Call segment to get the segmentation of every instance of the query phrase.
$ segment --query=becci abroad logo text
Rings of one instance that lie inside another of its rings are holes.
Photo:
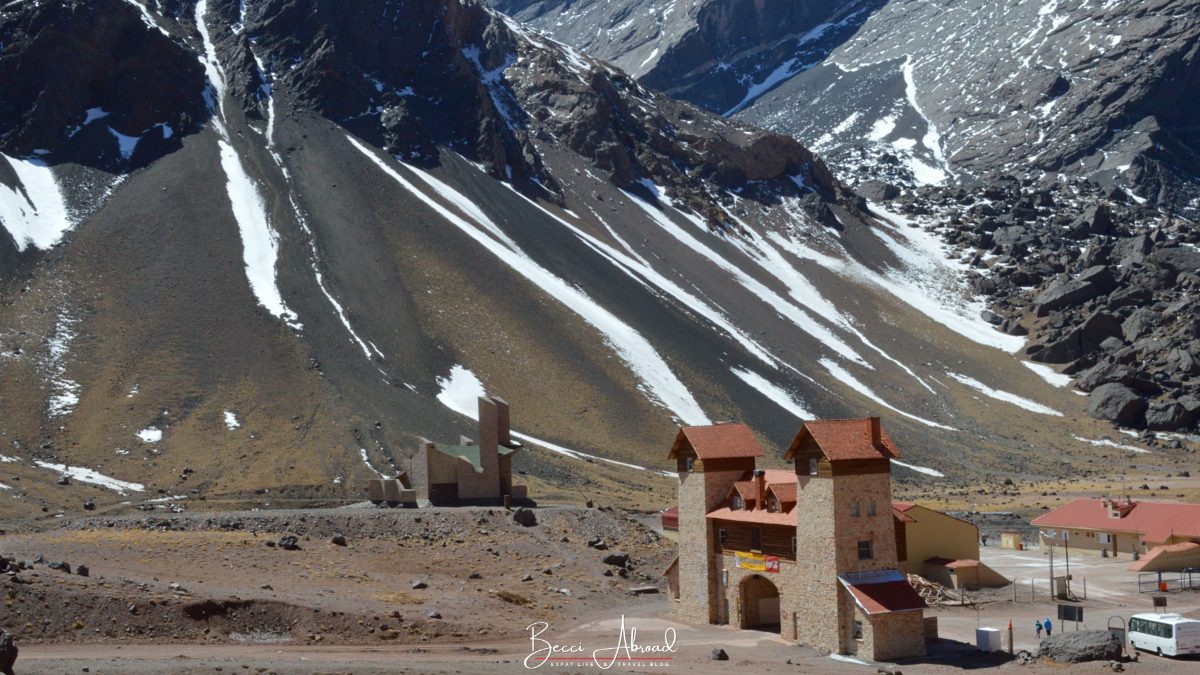
[[[557,644],[541,636],[550,628],[548,622],[536,622],[526,627],[530,632],[531,653],[523,660],[526,669],[536,669],[548,663],[589,667],[594,666],[606,671],[619,663],[623,668],[638,667],[664,667],[670,665],[671,655],[676,652],[676,631],[672,626],[664,629],[661,644],[639,644],[637,640],[638,631],[634,625],[627,628],[624,615],[622,615],[620,629],[615,646],[605,647],[588,651],[582,643]]]

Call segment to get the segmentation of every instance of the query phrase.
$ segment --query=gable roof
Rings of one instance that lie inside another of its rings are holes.
[[[915,519],[907,515],[907,513],[897,508],[893,504],[893,509],[892,509],[894,521],[898,523],[913,523],[917,522]]]
[[[876,443],[872,438],[872,422],[879,418],[867,418],[848,420],[818,420],[805,422],[792,441],[785,459],[793,460],[802,442],[809,436],[813,439],[826,457],[831,461],[886,459],[897,459],[901,457],[901,453],[886,431],[879,427],[879,439]]]
[[[1151,543],[1165,542],[1172,537],[1200,537],[1200,504],[1176,502],[1135,501],[1118,503],[1124,513],[1119,519],[1109,516],[1108,500],[1091,498],[1080,498],[1072,501],[1033,520],[1032,524],[1041,527],[1088,529],[1102,531],[1136,533],[1142,535],[1142,539]]]
[[[773,483],[766,489],[774,494],[781,504],[794,503],[797,501],[797,483]]]
[[[676,459],[683,448],[690,447],[702,461],[715,459],[748,458],[762,457],[765,453],[749,428],[743,424],[721,424],[717,425],[681,427],[667,459]]]

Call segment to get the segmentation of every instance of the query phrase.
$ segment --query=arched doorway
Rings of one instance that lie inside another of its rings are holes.
[[[742,609],[741,628],[776,632],[780,632],[780,597],[776,585],[763,576],[755,574],[748,577],[741,582],[740,589],[741,605]]]

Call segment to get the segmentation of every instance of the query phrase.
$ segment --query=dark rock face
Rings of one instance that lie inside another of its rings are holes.
[[[1042,640],[1039,649],[1039,657],[1059,663],[1079,663],[1093,661],[1118,659],[1121,655],[1121,645],[1119,639],[1107,631],[1080,631],[1078,632],[1062,632]]]
[[[0,151],[13,156],[39,155],[48,162],[68,161],[109,170],[137,168],[179,147],[181,136],[197,132],[208,116],[203,97],[205,79],[201,65],[190,50],[156,30],[149,30],[135,6],[119,0],[99,0],[91,2],[26,3],[0,11],[0,108]],[[124,153],[117,135],[125,137]]]
[[[1122,426],[1140,428],[1145,425],[1145,417],[1148,406],[1147,401],[1125,385],[1117,383],[1108,383],[1100,386],[1093,390],[1089,398],[1088,415],[1094,418],[1112,421]]]

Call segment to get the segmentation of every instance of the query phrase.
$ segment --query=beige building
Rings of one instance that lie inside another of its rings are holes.
[[[1200,542],[1200,504],[1163,501],[1139,501],[1126,499],[1076,499],[1033,520],[1032,524],[1040,528],[1039,535],[1043,546],[1060,546],[1069,545],[1072,550],[1103,550],[1112,557],[1146,553],[1155,547],[1190,542]]]
[[[677,576],[676,610],[682,617],[780,632],[783,637],[833,652],[883,660],[923,655],[925,644],[922,601],[899,570],[890,487],[890,460],[901,455],[876,418],[805,422],[793,440],[785,458],[793,464],[788,470],[759,470],[755,461],[765,454],[748,427],[736,424],[681,428],[670,453],[679,474],[679,560],[669,571]]]
[[[414,464],[414,471],[424,470],[416,481],[424,496],[432,505],[484,505],[527,501],[526,487],[522,485],[514,485],[512,478],[512,458],[523,447],[510,436],[508,403],[498,397],[485,396],[478,399],[479,442],[475,443],[466,438],[461,439],[459,445],[439,445],[423,440],[422,447]]]

